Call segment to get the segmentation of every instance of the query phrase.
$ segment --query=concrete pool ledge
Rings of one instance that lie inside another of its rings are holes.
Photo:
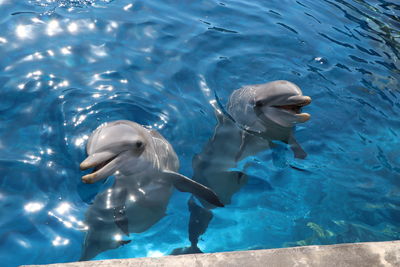
[[[121,259],[94,261],[65,263],[61,264],[42,265],[40,266],[59,267],[80,267],[97,266],[101,267],[122,266],[138,266],[142,267],[153,266],[170,267],[168,266],[203,267],[207,266],[220,267],[277,266],[333,266],[337,267],[352,266],[362,267],[363,266],[400,266],[400,241],[388,241],[386,242],[374,242],[345,244],[314,246],[308,246],[276,249],[256,250],[218,253],[200,254],[193,254],[174,256],[167,256],[155,258],[143,258]]]

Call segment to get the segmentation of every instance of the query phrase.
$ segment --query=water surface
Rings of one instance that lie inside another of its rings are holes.
[[[129,119],[158,130],[173,144],[181,161],[181,173],[191,176],[191,160],[211,136],[216,122],[211,103],[217,99],[224,105],[232,91],[244,85],[284,79],[297,83],[314,102],[305,110],[313,115],[311,120],[297,128],[296,137],[308,153],[307,160],[295,160],[287,147],[281,145],[273,152],[267,151],[246,160],[241,166],[250,176],[249,183],[235,196],[231,205],[215,211],[215,217],[199,245],[204,252],[211,252],[350,242],[396,240],[400,238],[400,122],[399,118],[400,108],[400,5],[393,0],[357,0],[213,1],[51,0],[0,0],[0,255],[3,266],[10,266],[74,261],[79,258],[84,235],[84,213],[102,185],[83,185],[80,180],[79,164],[85,157],[85,143],[92,130],[104,122],[120,119]],[[167,216],[146,232],[133,236],[133,241],[122,248],[100,254],[97,259],[168,255],[174,248],[190,245],[187,238],[188,211],[186,202],[190,195],[176,192],[170,203]]]

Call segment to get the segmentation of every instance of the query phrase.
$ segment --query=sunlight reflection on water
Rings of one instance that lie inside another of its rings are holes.
[[[279,79],[288,79],[298,84],[315,101],[306,110],[313,115],[310,122],[296,129],[296,135],[309,156],[305,161],[295,160],[284,145],[278,146],[278,155],[267,152],[248,159],[239,166],[250,175],[249,184],[236,196],[231,206],[216,211],[215,217],[199,247],[207,252],[363,241],[393,240],[400,238],[398,226],[400,181],[399,130],[399,56],[397,11],[399,7],[394,1],[315,1],[303,0],[291,3],[267,1],[233,1],[229,2],[203,1],[182,4],[176,1],[34,0],[15,1],[0,0],[2,19],[0,23],[0,52],[2,56],[0,79],[0,172],[0,198],[6,215],[0,223],[0,254],[18,250],[21,256],[9,260],[9,266],[77,260],[83,240],[84,214],[96,193],[103,189],[103,185],[82,185],[79,163],[84,157],[85,144],[91,131],[104,122],[120,119],[129,119],[158,130],[173,144],[181,161],[181,172],[190,176],[193,157],[212,135],[215,125],[215,111],[221,114],[231,92],[241,86]],[[187,195],[174,195],[165,218],[148,231],[136,236],[129,245],[102,254],[96,259],[167,255],[174,248],[187,245]],[[38,247],[47,252],[45,256],[39,253]]]

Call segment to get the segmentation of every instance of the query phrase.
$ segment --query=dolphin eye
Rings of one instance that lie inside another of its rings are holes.
[[[137,141],[135,145],[137,149],[138,149],[142,148],[144,144],[143,143],[142,141]]]

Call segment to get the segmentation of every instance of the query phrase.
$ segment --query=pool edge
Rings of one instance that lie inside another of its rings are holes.
[[[286,248],[240,251],[216,253],[193,254],[147,258],[117,259],[93,261],[49,264],[50,265],[29,265],[32,266],[66,267],[111,266],[139,266],[143,267],[152,266],[208,266],[223,267],[227,266],[231,267],[264,266],[333,266],[337,267],[352,266],[400,266],[400,241],[387,241],[383,242],[349,243],[344,244],[307,246]]]

